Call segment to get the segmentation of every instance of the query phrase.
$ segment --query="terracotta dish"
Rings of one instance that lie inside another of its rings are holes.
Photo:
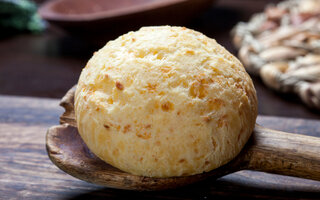
[[[38,11],[41,17],[49,22],[62,28],[73,34],[83,36],[87,38],[93,35],[110,35],[115,36],[129,31],[137,29],[142,26],[151,25],[171,24],[170,25],[180,24],[186,21],[196,14],[211,6],[213,1],[214,0],[56,0],[52,0],[41,5]]]

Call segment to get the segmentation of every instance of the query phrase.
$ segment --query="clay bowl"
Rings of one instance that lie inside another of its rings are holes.
[[[118,35],[122,34],[131,30],[136,30],[142,26],[155,25],[180,25],[182,24],[198,13],[211,6],[214,0],[52,0],[41,5],[38,11],[42,18],[74,35],[89,39],[93,37],[96,39],[111,39]]]

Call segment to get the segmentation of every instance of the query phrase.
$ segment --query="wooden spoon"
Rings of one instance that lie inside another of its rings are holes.
[[[60,104],[65,108],[66,112],[61,116],[60,121],[61,125],[52,127],[47,131],[46,144],[48,154],[53,163],[70,175],[89,182],[113,188],[135,190],[160,190],[174,188],[200,181],[210,177],[216,178],[241,170],[247,169],[305,178],[316,180],[320,180],[320,138],[295,134],[272,130],[256,125],[252,136],[238,156],[227,164],[209,172],[191,176],[176,177],[168,178],[154,178],[138,176],[127,173],[113,167],[95,156],[87,147],[79,135],[76,126],[73,107],[74,94],[75,86],[65,95]]]

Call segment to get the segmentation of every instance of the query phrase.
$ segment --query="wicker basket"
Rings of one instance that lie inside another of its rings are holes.
[[[264,12],[254,15],[248,23],[239,23],[232,31],[234,45],[239,49],[239,57],[249,73],[259,75],[267,86],[275,90],[285,93],[294,93],[300,96],[303,102],[309,106],[320,110],[320,0],[306,0],[302,1],[296,0],[292,0],[282,2],[276,5],[268,5]]]

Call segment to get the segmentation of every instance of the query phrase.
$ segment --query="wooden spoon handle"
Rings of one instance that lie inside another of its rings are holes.
[[[297,134],[287,133],[269,129],[256,125],[252,139],[252,145],[248,150],[246,159],[248,163],[247,164],[248,169],[273,173],[292,176],[317,180],[320,180],[320,138]]]

